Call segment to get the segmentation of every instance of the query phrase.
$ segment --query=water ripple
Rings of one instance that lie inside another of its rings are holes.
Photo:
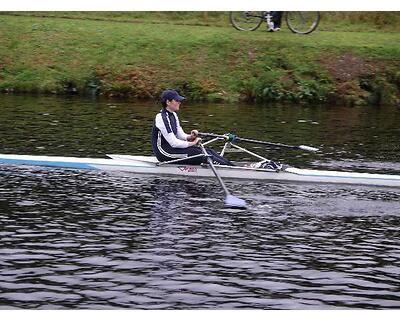
[[[393,191],[382,191],[365,188],[337,188],[330,186],[269,184],[267,189],[260,183],[243,184],[232,181],[227,182],[231,190],[251,203],[250,210],[226,210],[219,200],[222,195],[218,185],[201,179],[195,187],[190,180],[180,179],[163,180],[153,178],[139,179],[132,176],[114,176],[70,170],[20,168],[7,172],[8,179],[1,182],[0,245],[0,286],[1,308],[34,308],[41,309],[84,308],[98,309],[125,308],[156,309],[208,308],[319,309],[365,308],[376,309],[400,307],[400,296],[399,195]]]

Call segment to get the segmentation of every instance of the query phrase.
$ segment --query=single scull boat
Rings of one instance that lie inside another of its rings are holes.
[[[151,156],[118,155],[114,154],[106,155],[110,158],[87,158],[52,156],[16,155],[8,154],[0,154],[0,163],[4,164],[57,167],[130,172],[138,174],[144,174],[168,176],[205,177],[214,177],[215,175],[208,164],[202,165],[188,165],[176,163],[160,163],[155,157]],[[276,170],[265,168],[256,168],[246,165],[230,166],[214,165],[221,178],[292,182],[329,183],[362,185],[392,187],[400,187],[400,175],[395,175],[321,170],[303,169],[285,166],[280,170]],[[262,161],[267,159],[238,146],[234,142],[232,138],[226,135],[204,134],[203,135],[215,138],[205,143],[207,144],[219,139],[225,139],[226,141],[223,152],[230,147],[234,147],[257,157]],[[299,149],[315,151],[316,149],[305,146],[298,146]],[[279,146],[296,147],[278,144]],[[261,142],[254,140],[248,140],[252,142]]]
[[[296,146],[241,138],[231,134],[220,135],[209,133],[201,133],[201,135],[212,139],[204,143],[200,142],[199,145],[202,150],[202,154],[191,157],[205,157],[208,163],[203,165],[192,165],[178,164],[184,159],[179,159],[166,162],[159,162],[155,157],[149,156],[118,155],[112,154],[106,155],[110,158],[97,159],[93,158],[67,157],[0,154],[0,163],[4,164],[57,167],[128,172],[139,174],[163,175],[168,176],[205,177],[216,177],[225,194],[225,205],[243,209],[247,207],[246,201],[231,194],[222,178],[289,182],[332,183],[388,187],[400,187],[400,176],[396,175],[333,171],[300,169],[274,163],[262,156],[237,145],[235,141],[240,141],[284,148],[298,149],[307,151],[316,152],[317,148],[302,145]],[[226,151],[233,149],[244,152],[259,159],[258,165],[254,166],[248,163],[238,163],[234,166],[214,165],[204,146],[218,140],[223,140],[225,143],[221,152],[222,157]]]

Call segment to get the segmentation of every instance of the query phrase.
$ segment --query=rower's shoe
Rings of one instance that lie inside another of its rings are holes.
[[[265,160],[267,161],[263,161],[251,164],[250,167],[255,168],[263,169],[267,169],[271,170],[278,171],[282,170],[283,165],[270,160]]]
[[[274,162],[275,161],[266,161],[261,164],[261,168],[266,169],[268,169],[278,171],[282,169],[282,164]]]

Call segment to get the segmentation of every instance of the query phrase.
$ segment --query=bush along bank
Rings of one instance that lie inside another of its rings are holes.
[[[222,82],[217,74],[212,74],[207,78],[182,75],[170,78],[167,71],[156,66],[127,66],[115,69],[111,67],[97,66],[79,73],[61,72],[50,78],[36,70],[25,70],[16,77],[6,79],[0,75],[0,90],[5,93],[61,94],[102,96],[112,98],[137,99],[156,99],[163,88],[175,88],[194,101],[221,102],[248,102],[266,104],[274,103],[313,104],[370,105],[392,104],[400,105],[400,72],[396,65],[390,66],[379,61],[363,59],[352,53],[343,53],[322,59],[301,61],[282,55],[276,58],[266,56],[244,65],[243,63],[226,71],[224,77],[226,82]]]
[[[273,64],[267,63],[260,65],[254,75],[240,81],[237,87],[241,99],[249,102],[270,103],[278,102],[308,104],[338,104],[351,106],[358,105],[374,105],[389,104],[400,105],[400,71],[394,66],[387,66],[378,61],[370,61],[362,59],[351,53],[344,53],[317,60],[313,63],[302,64],[298,61],[296,65],[281,57]]]
[[[90,92],[111,97],[150,99],[157,97],[162,90],[167,87],[176,89],[193,101],[218,102],[241,102],[267,104],[275,103],[298,104],[333,104],[353,106],[358,105],[376,105],[389,104],[400,105],[400,71],[377,62],[363,60],[350,53],[345,53],[340,55],[314,62],[305,64],[298,61],[294,63],[282,56],[276,59],[270,57],[253,63],[246,68],[246,73],[239,67],[226,74],[230,80],[227,86],[221,87],[217,82],[210,79],[196,79],[192,80],[184,79],[172,80],[159,83],[152,77],[156,74],[160,77],[160,70],[156,71],[140,68],[132,73],[126,72],[122,75],[114,77],[103,73],[98,73],[76,92]]]
[[[234,70],[225,77],[230,77],[229,86],[220,86],[217,81],[200,79],[156,80],[168,77],[159,70],[140,67],[122,71],[118,74],[100,67],[89,75],[78,79],[76,77],[56,79],[51,83],[37,85],[33,82],[2,82],[0,77],[0,88],[3,93],[17,93],[98,96],[110,98],[135,99],[156,99],[164,88],[175,88],[192,101],[217,102],[239,102],[269,104],[275,103],[298,104],[332,104],[353,106],[358,105],[378,105],[389,104],[400,105],[400,71],[365,62],[350,55],[345,54],[327,62],[304,65],[300,68],[295,68],[284,65],[285,61],[281,59],[278,64],[258,62],[249,75],[241,75],[242,69]],[[359,64],[348,63],[349,56]]]

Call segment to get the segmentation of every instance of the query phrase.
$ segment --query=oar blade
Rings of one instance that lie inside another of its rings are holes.
[[[232,195],[227,195],[225,199],[225,205],[229,207],[245,209],[247,208],[247,205],[245,201],[244,200]]]
[[[318,148],[302,145],[301,145],[297,147],[299,148],[299,149],[312,152],[316,152],[320,150]]]

